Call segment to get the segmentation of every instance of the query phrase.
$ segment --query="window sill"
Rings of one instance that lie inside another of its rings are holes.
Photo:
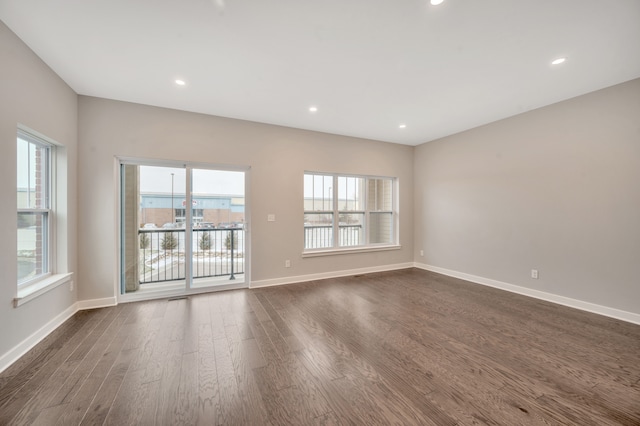
[[[26,285],[18,289],[17,297],[14,300],[14,307],[18,307],[59,286],[71,281],[72,273],[65,273],[63,274],[55,274],[42,279],[31,284]]]
[[[362,253],[382,251],[397,250],[401,249],[403,247],[400,245],[384,245],[380,246],[375,246],[361,247],[351,248],[329,249],[325,249],[310,251],[304,251],[302,254],[302,258],[306,258],[324,256],[338,255],[345,254]]]

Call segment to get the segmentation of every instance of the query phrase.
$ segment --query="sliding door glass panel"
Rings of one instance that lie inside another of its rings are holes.
[[[179,281],[185,281],[185,224],[176,214],[184,206],[186,182],[186,170],[182,168],[173,168],[123,164],[121,168],[121,234],[122,248],[121,255],[122,275],[121,280],[123,293],[134,292],[147,287],[170,283],[185,285]]]
[[[192,186],[191,201],[192,223],[191,237],[193,287],[211,286],[219,284],[223,280],[232,281],[242,279],[245,269],[245,176],[244,172],[201,169],[192,169]]]

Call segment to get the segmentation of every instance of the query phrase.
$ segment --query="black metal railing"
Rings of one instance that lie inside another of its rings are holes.
[[[305,249],[326,248],[333,247],[333,225],[304,225]],[[340,224],[338,232],[339,246],[344,247],[360,245],[364,243],[362,231],[362,225],[346,225]]]
[[[229,228],[227,229],[193,229],[192,234],[191,248],[192,256],[192,274],[194,279],[199,278],[228,276],[232,281],[236,275],[244,273],[244,228]],[[139,272],[141,284],[153,283],[178,280],[184,280],[186,276],[185,260],[186,250],[184,229],[139,229],[139,245],[140,265]]]

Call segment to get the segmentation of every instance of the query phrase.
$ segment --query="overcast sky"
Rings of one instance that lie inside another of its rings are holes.
[[[18,166],[17,181],[17,188],[26,188],[30,185],[33,189],[35,186],[35,151],[32,145],[24,141],[17,144],[17,162]],[[29,145],[32,148],[29,156]],[[31,179],[29,179],[29,172],[31,172]]]
[[[193,192],[197,194],[226,195],[244,195],[244,172],[193,169]],[[175,168],[148,166],[140,166],[140,191],[143,193],[147,192],[156,193],[171,193],[172,178],[171,173],[174,173],[173,180],[174,190],[174,194],[185,194],[186,170],[183,168]]]

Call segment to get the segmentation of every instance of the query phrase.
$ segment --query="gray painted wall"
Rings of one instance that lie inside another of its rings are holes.
[[[251,264],[253,281],[413,262],[413,147],[300,130],[90,97],[80,96],[79,101],[79,199],[82,213],[78,221],[83,232],[79,235],[80,300],[87,300],[113,297],[116,277],[115,188],[114,160],[116,156],[179,160],[251,167],[251,216],[247,218],[252,231]],[[400,188],[400,250],[301,259],[303,247],[303,175],[305,170],[398,177]],[[276,214],[276,222],[267,222],[267,214]],[[291,259],[292,268],[284,268],[285,259]]]
[[[67,249],[57,252],[61,272],[76,271],[77,248],[76,243],[77,203],[76,195],[77,131],[77,95],[12,32],[0,21],[0,108],[0,142],[2,149],[0,157],[0,218],[0,327],[0,357],[75,303],[77,294],[70,292],[68,286],[61,286],[17,308],[11,306],[16,293],[17,271],[16,256],[16,208],[16,135],[18,122],[64,145],[58,154],[59,185],[67,190],[58,194],[60,226],[58,230],[58,242]]]
[[[414,160],[415,180],[415,258],[417,262],[500,281],[635,313],[640,313],[640,79],[638,79],[425,144],[416,147]],[[539,280],[530,279],[530,270],[539,269]]]

